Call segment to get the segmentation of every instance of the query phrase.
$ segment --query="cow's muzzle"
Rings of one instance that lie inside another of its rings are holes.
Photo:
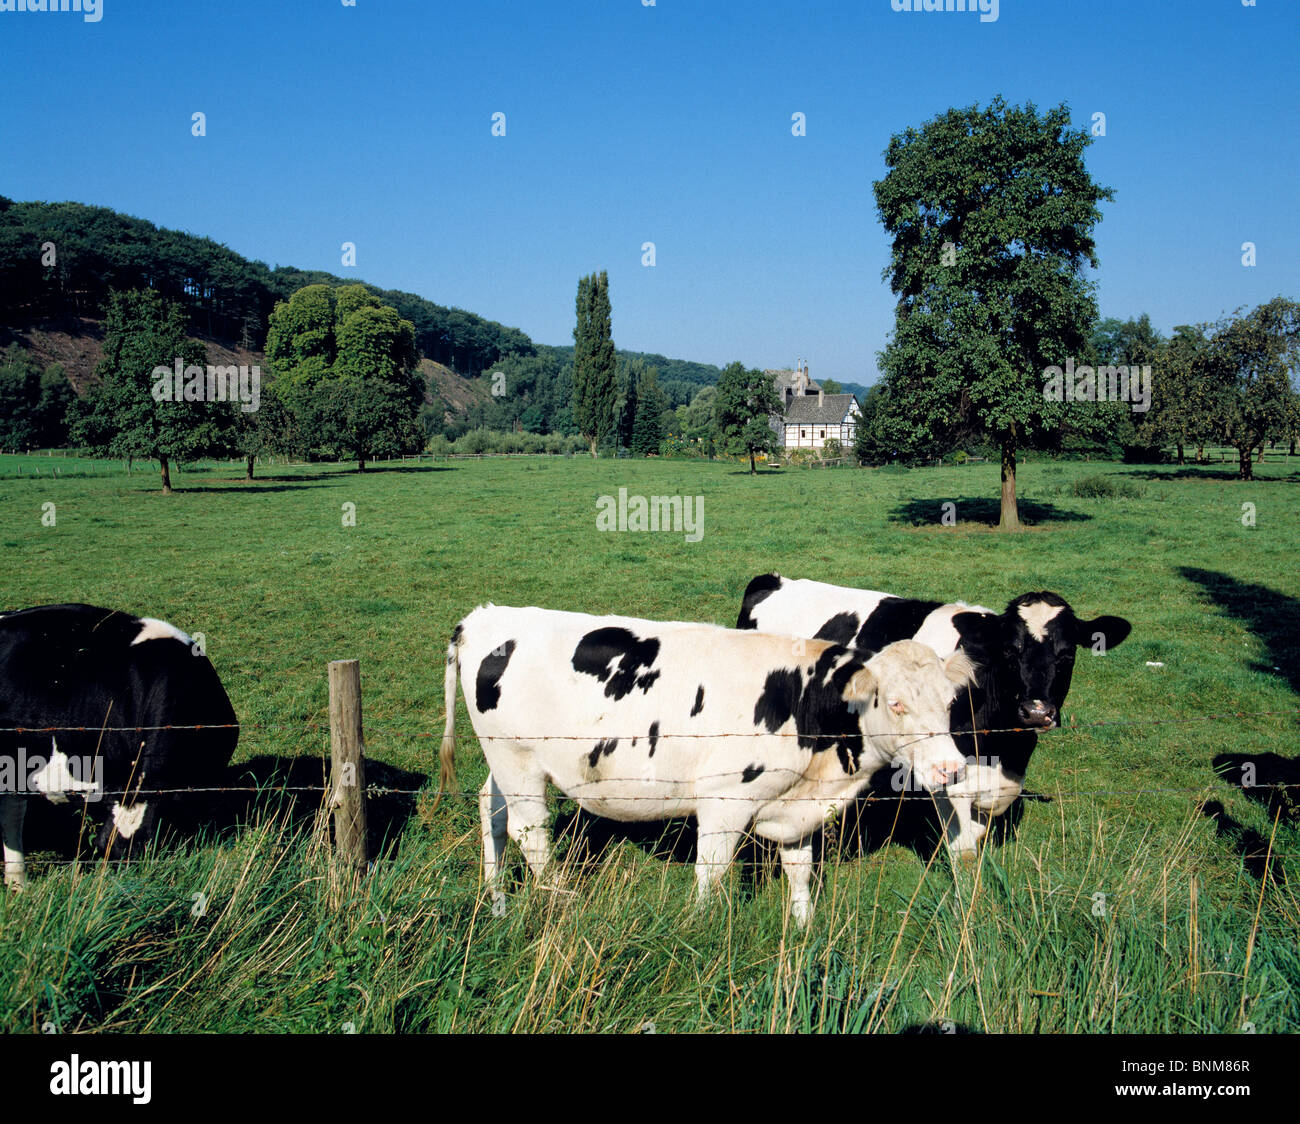
[[[1041,700],[1026,700],[1020,704],[1018,714],[1022,725],[1042,729],[1049,729],[1057,724],[1058,714],[1057,707],[1049,702]]]

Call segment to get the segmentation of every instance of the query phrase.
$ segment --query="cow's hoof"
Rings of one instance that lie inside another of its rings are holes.
[[[25,879],[21,876],[8,876],[5,880],[5,885],[7,889],[15,893],[20,893],[24,891],[26,886]]]
[[[977,864],[979,856],[978,849],[953,852],[953,858],[958,864],[964,868],[970,868]]]

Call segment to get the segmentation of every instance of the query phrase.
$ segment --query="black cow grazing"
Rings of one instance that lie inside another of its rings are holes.
[[[1103,653],[1123,642],[1132,629],[1128,620],[1110,615],[1081,621],[1064,598],[1053,592],[1026,593],[1012,600],[1002,614],[979,606],[895,597],[885,593],[784,578],[774,573],[755,576],[744,593],[737,628],[830,640],[869,654],[891,642],[910,637],[934,649],[941,657],[960,649],[977,667],[975,684],[954,701],[949,719],[954,740],[969,762],[962,779],[945,790],[947,808],[941,808],[949,847],[956,854],[973,852],[987,829],[972,813],[991,818],[1005,813],[1022,791],[1024,777],[1037,740],[1035,730],[1055,727],[1071,683],[1077,647]],[[975,736],[974,730],[1011,731],[1015,731]]]
[[[162,801],[147,791],[214,784],[230,760],[238,740],[237,718],[214,668],[186,634],[166,622],[82,604],[62,604],[0,614],[0,814],[7,885],[21,889],[25,881],[22,829],[27,797],[38,793],[55,802],[80,799],[100,826],[95,842],[111,857],[122,857],[152,837]],[[194,726],[220,726],[216,729],[183,729]]]

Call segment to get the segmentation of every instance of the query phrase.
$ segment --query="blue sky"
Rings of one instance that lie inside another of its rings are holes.
[[[571,343],[577,277],[603,267],[610,275],[616,345],[709,362],[785,367],[806,356],[814,376],[870,383],[893,319],[893,299],[881,277],[889,249],[871,195],[890,135],[948,109],[993,98],[1070,106],[1076,126],[1104,111],[1107,133],[1088,149],[1092,177],[1117,192],[1097,230],[1101,314],[1124,317],[1146,311],[1162,331],[1281,294],[1300,298],[1298,0],[1134,0],[1001,0],[994,22],[969,13],[893,12],[890,0],[693,0],[478,0],[464,4],[391,0],[104,0],[98,23],[76,14],[0,11],[0,195],[99,204],[216,239],[251,258],[342,273],[340,243],[357,244],[357,276],[517,326],[541,343]],[[791,113],[806,113],[807,136],[791,136]],[[1257,243],[1257,266],[1241,265],[1244,241]],[[207,136],[191,136],[193,112],[206,113]],[[506,136],[491,136],[492,113],[506,113]],[[656,266],[641,266],[643,242],[656,243]]]

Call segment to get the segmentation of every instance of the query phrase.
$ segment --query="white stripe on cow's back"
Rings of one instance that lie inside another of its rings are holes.
[[[1060,605],[1052,605],[1042,601],[1038,601],[1020,606],[1018,610],[1020,616],[1034,640],[1041,641],[1045,638],[1047,626],[1062,610],[1066,606]]]
[[[953,624],[953,619],[957,614],[965,612],[992,613],[992,611],[981,606],[958,602],[943,605],[928,614],[913,639],[932,648],[942,659],[956,651],[961,638],[960,634]]]
[[[125,808],[119,803],[114,804],[112,810],[112,817],[114,825],[119,835],[129,840],[140,827],[147,807],[146,802],[138,802],[129,808]]]
[[[167,622],[153,618],[139,618],[143,627],[131,643],[132,646],[149,640],[170,638],[178,640],[187,645],[191,645],[193,641],[189,635]]]

